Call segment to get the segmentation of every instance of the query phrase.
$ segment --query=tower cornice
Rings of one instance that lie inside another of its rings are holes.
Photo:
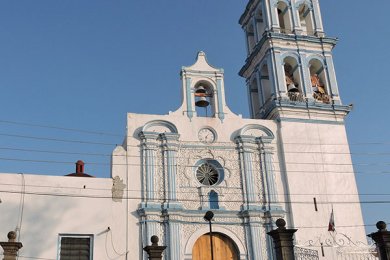
[[[256,8],[258,0],[250,0],[246,6],[244,13],[241,16],[239,20],[240,25],[242,25],[246,24],[250,17],[250,15],[255,8]]]
[[[256,58],[260,52],[265,52],[271,48],[281,48],[290,49],[295,52],[301,45],[308,44],[318,45],[321,50],[325,52],[327,48],[330,51],[335,47],[338,41],[338,38],[332,37],[321,37],[321,38],[313,36],[298,35],[277,33],[273,32],[266,32],[261,39],[256,45],[250,54],[246,59],[244,65],[239,72],[239,75],[243,77],[247,77],[246,72]],[[280,40],[283,44],[277,44]],[[286,46],[290,43],[290,47]]]

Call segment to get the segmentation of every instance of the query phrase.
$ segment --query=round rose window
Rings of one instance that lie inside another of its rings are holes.
[[[219,174],[217,170],[214,166],[208,163],[204,163],[199,166],[196,171],[196,177],[199,182],[204,185],[211,186],[217,184],[219,180]]]

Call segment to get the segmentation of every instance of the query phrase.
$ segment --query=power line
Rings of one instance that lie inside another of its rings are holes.
[[[32,149],[24,148],[4,147],[0,147],[0,150],[7,150],[14,151],[29,152],[57,154],[81,155],[90,156],[94,156],[111,157],[109,156],[118,157],[140,157],[140,155],[123,155],[99,153],[76,152],[72,152],[52,150],[48,150]],[[390,152],[388,153],[367,153],[333,152],[324,152],[320,151],[316,152],[302,151],[284,151],[285,154],[298,154],[296,153],[303,154],[313,154],[336,155],[348,155],[371,156],[390,156]],[[184,157],[180,156],[180,158],[193,159],[193,157]],[[225,161],[234,161],[236,160],[229,159],[225,159]],[[138,146],[133,146],[138,148],[140,147]]]
[[[113,188],[94,188],[77,186],[68,187],[70,186],[60,186],[62,187],[47,185],[32,185],[26,184],[22,186],[28,187],[40,188],[71,189],[79,190],[102,191],[111,191]],[[352,194],[348,193],[327,193],[326,196],[390,196],[390,193],[356,193]],[[286,196],[286,195],[291,196],[324,196],[324,194],[316,193],[268,193],[269,195]],[[0,183],[0,186],[10,186],[19,187],[23,185],[12,183]],[[193,191],[176,191],[175,194],[193,194]],[[124,189],[124,191],[135,192],[144,192],[140,189]],[[235,192],[229,191],[228,195],[238,195],[236,194],[242,195],[242,192]],[[156,193],[160,192],[160,190],[149,190],[152,192]],[[168,194],[174,192],[168,191],[162,191]],[[253,194],[258,195],[262,193],[245,193],[248,194]],[[232,189],[240,189],[242,188],[235,188],[229,187]]]
[[[32,192],[26,191],[23,193],[28,195],[45,196],[62,197],[75,198],[79,198],[102,199],[113,199],[112,195],[108,196],[99,195],[72,194],[59,193],[39,192]],[[337,205],[342,204],[340,205],[346,204],[350,205],[351,204],[390,204],[390,200],[372,200],[370,201],[317,201],[317,205]],[[271,201],[257,202],[260,204],[264,203],[268,205],[291,204],[298,204],[303,205],[305,204],[312,205],[313,201]],[[123,197],[120,199],[127,200],[133,200],[144,201],[146,197],[140,196],[133,196],[129,197]],[[244,203],[244,199],[236,200],[224,200],[222,199],[218,202],[225,203]],[[182,198],[178,201],[183,202],[195,202],[199,203],[200,199],[195,200],[195,199]],[[0,192],[4,193],[15,194],[19,194],[21,191],[0,190]],[[164,199],[156,199],[150,201],[155,201],[160,202],[167,201]]]
[[[84,133],[96,135],[104,135],[109,136],[124,137],[124,135],[123,135],[112,133],[98,131],[86,130],[84,129],[70,128],[59,126],[48,125],[33,123],[28,123],[17,121],[15,121],[0,119],[0,123],[7,124],[18,125],[43,128],[54,129],[67,131]],[[328,144],[320,143],[303,143],[307,141],[308,140],[303,138],[302,142],[298,142],[290,143],[286,142],[283,144],[294,145],[316,145],[320,146],[335,145],[344,145],[342,146],[354,145],[358,146],[365,145],[390,145],[390,142],[373,142],[339,143]],[[194,140],[192,141],[186,140],[186,142],[199,142],[199,140]],[[228,143],[232,144],[234,142],[217,142],[220,143]],[[25,139],[25,136],[21,137]]]
[[[54,138],[38,137],[34,136],[18,135],[12,134],[0,133],[1,136],[15,137],[20,138],[30,139],[41,140],[53,141],[60,142],[74,143],[85,144],[101,145],[108,146],[116,146],[116,144],[108,143],[93,142],[78,140],[62,139]]]
[[[306,139],[301,142],[283,142],[283,145],[289,145],[312,146],[318,146],[322,147],[327,146],[344,146],[348,147],[350,145],[362,146],[365,145],[390,145],[390,142],[370,142],[348,143],[306,143],[307,141]],[[77,140],[66,139],[41,137],[25,135],[18,135],[14,134],[0,133],[0,135],[5,136],[19,138],[31,139],[44,140],[61,142],[80,143],[84,144],[107,145],[115,145],[117,144],[107,143],[91,142],[87,141]],[[204,145],[203,147],[213,147],[219,144],[230,144],[234,149],[237,144],[234,142],[222,142],[218,141],[220,142],[215,142],[211,144]],[[179,143],[183,144],[188,143],[200,143],[200,140],[179,140]],[[87,131],[92,133],[99,134],[99,132],[95,132]],[[132,147],[140,147],[138,145]],[[76,131],[82,131],[81,129]],[[129,144],[128,147],[131,147]],[[63,128],[66,129],[68,128]],[[116,136],[118,135],[113,135]]]
[[[348,171],[326,170],[321,170],[313,169],[312,171],[298,170],[279,170],[273,169],[274,172],[283,172],[292,173],[296,172],[301,173],[329,173],[352,174],[386,174],[390,173],[390,171],[370,172],[354,171],[346,172]],[[327,163],[310,163],[290,162],[286,162],[286,164],[304,165],[325,166],[362,166],[385,165],[390,165],[390,163],[378,164],[374,163],[356,164],[341,164],[333,163],[335,164]],[[0,160],[7,161],[29,162],[38,163],[64,164],[74,164],[74,162],[68,161],[43,160],[12,158],[8,158],[0,157]],[[85,163],[91,165],[121,166],[137,166],[139,167],[144,166],[163,167],[163,164],[152,164],[130,163],[116,163],[90,162],[86,161]],[[198,165],[185,165],[177,163],[173,166],[177,167],[198,168]],[[230,170],[229,167],[214,167],[215,169],[220,170]],[[250,170],[253,172],[259,172],[259,170]],[[238,159],[237,163],[241,162]],[[253,163],[257,161],[251,161]],[[273,163],[279,163],[278,161]]]
[[[85,133],[88,134],[99,135],[116,136],[123,137],[123,135],[116,134],[112,133],[102,132],[87,130],[80,129],[70,128],[55,126],[45,125],[29,123],[17,122],[18,121],[2,120],[0,118],[0,123],[6,124],[19,125],[34,127],[45,128],[60,130],[75,132]]]

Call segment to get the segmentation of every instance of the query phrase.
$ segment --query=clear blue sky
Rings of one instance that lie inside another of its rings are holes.
[[[225,69],[226,94],[228,104],[234,112],[249,117],[244,80],[237,75],[246,58],[244,37],[238,21],[247,1],[231,0],[195,0],[191,1],[175,0],[114,0],[1,0],[0,8],[0,172],[17,172],[62,175],[74,172],[74,162],[79,159],[87,161],[86,172],[103,178],[109,176],[109,155],[116,144],[120,144],[124,137],[127,112],[151,114],[164,114],[180,105],[181,100],[179,71],[181,66],[193,64],[197,51],[204,50],[211,64]],[[390,56],[389,48],[390,28],[387,21],[390,0],[361,1],[343,0],[321,0],[321,5],[326,35],[339,37],[340,41],[334,52],[335,65],[342,99],[345,104],[352,103],[356,106],[346,121],[360,193],[362,202],[381,201],[390,201],[389,191],[390,175],[390,127],[388,109],[389,70],[387,66]],[[364,216],[367,224],[374,224],[379,218],[389,222],[390,203],[363,203]],[[41,125],[108,133],[113,135],[81,132],[34,126]],[[98,144],[44,140],[44,138],[72,140],[102,143]],[[12,150],[8,148],[24,149],[29,151]],[[43,139],[32,139],[26,137],[37,137]],[[100,154],[95,157],[87,154]]]

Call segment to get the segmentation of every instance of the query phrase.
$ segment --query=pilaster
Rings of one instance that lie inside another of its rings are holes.
[[[193,94],[191,88],[191,82],[192,82],[191,78],[186,77],[185,82],[186,88],[185,86],[186,92],[185,90],[186,102],[187,106],[185,111],[187,114],[188,118],[193,119],[191,118],[195,115],[193,114],[196,113],[193,106],[194,105]]]
[[[266,0],[265,3],[267,12],[268,12],[270,19],[270,30],[276,32],[280,32],[280,29],[277,15],[276,14],[276,4],[274,0]]]
[[[248,211],[242,211],[242,215],[247,236],[249,258],[247,259],[254,260],[262,260],[271,259],[263,254],[263,249],[265,245],[263,245],[264,237],[263,239],[264,233],[262,219],[259,214],[254,212]]]
[[[314,19],[316,36],[320,37],[324,37],[325,36],[324,31],[322,19],[320,8],[318,0],[312,0]]]
[[[161,146],[162,146],[164,166],[165,179],[167,180],[165,195],[165,199],[164,208],[178,207],[181,208],[177,200],[177,191],[176,189],[177,185],[176,181],[177,171],[176,154],[178,150],[178,145],[179,134],[173,133],[164,133],[160,135],[160,137],[162,142]]]
[[[145,197],[144,200],[145,206],[150,206],[154,207],[153,203],[155,202],[156,198],[156,189],[154,181],[154,177],[156,173],[156,153],[159,145],[157,141],[158,133],[152,132],[141,132],[139,135],[141,139],[142,154],[143,170],[143,174],[145,177],[145,186],[144,184],[145,189],[143,192]],[[160,205],[155,205],[158,206]]]
[[[166,259],[175,260],[181,260],[181,234],[180,229],[181,231],[181,224],[176,220],[181,217],[177,215],[178,211],[174,210],[175,211],[165,210],[164,213],[164,222],[167,241],[168,249],[166,253],[167,257]]]
[[[258,91],[258,96],[260,101],[261,101],[260,103],[264,105],[265,103],[264,93],[263,90],[261,82],[261,77],[260,72],[258,69],[256,72],[256,79]],[[253,116],[252,118],[254,118]]]
[[[267,201],[267,209],[270,211],[281,211],[282,207],[280,206],[278,197],[275,177],[272,159],[273,155],[273,148],[269,144],[270,140],[260,138],[258,139],[259,145],[259,151],[261,155],[262,166],[262,170],[261,172],[263,180],[264,186],[264,190],[266,195]]]
[[[254,176],[255,172],[253,168],[253,154],[256,150],[256,142],[255,137],[251,136],[238,136],[235,140],[238,146],[238,149],[242,174],[243,182],[245,186],[245,202],[242,206],[242,210],[261,210],[261,205],[256,203],[256,197],[255,180]]]
[[[222,84],[222,80],[221,78],[217,78],[217,93],[216,93],[218,105],[217,103],[217,110],[218,118],[222,121],[224,120],[225,116],[225,114],[223,110],[225,104],[223,104],[224,100],[224,97]]]
[[[299,14],[297,8],[297,6],[295,4],[295,0],[291,0],[291,11],[293,22],[293,32],[299,35],[303,32],[302,31],[300,23]]]

